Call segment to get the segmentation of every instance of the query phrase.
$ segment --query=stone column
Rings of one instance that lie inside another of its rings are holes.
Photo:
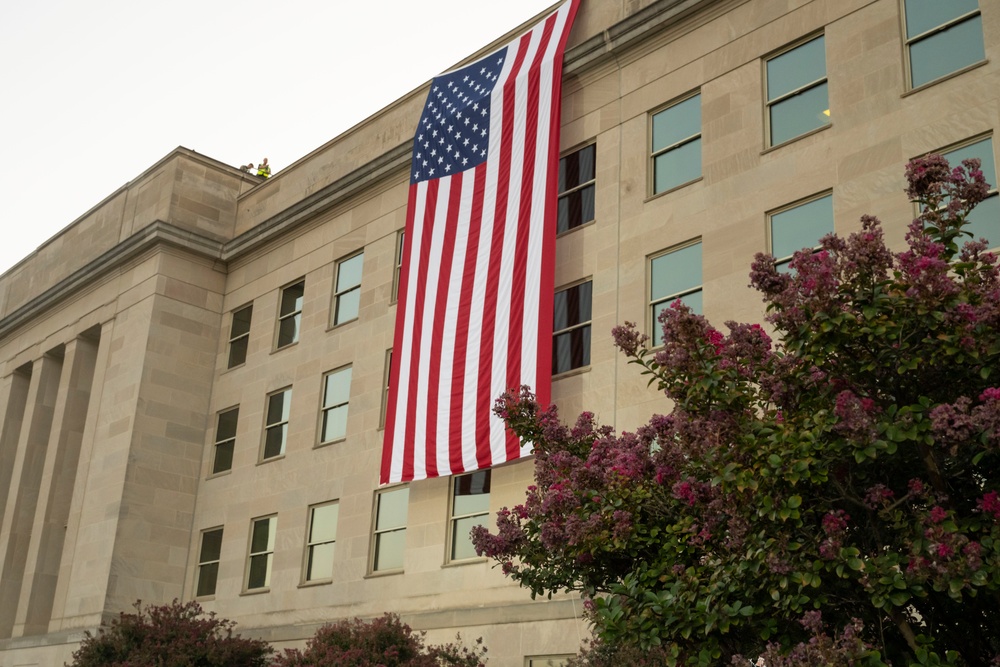
[[[91,386],[91,395],[79,450],[77,466],[72,471],[68,464],[64,466],[65,474],[71,472],[75,477],[68,497],[64,498],[69,504],[66,508],[67,515],[64,522],[66,526],[49,624],[49,631],[53,632],[62,629],[62,620],[65,616],[66,597],[70,582],[80,527],[80,517],[86,493],[98,420],[101,410],[102,391],[109,359],[111,335],[114,320],[103,323],[98,332],[95,327],[91,332],[97,345],[94,371]]]
[[[62,345],[33,363],[24,420],[11,475],[11,498],[6,507],[0,537],[0,630],[0,638],[11,637],[21,592],[32,528],[34,522],[62,367]]]
[[[11,482],[15,459],[26,406],[31,375],[31,365],[27,364],[5,378],[0,386],[0,404],[5,406],[2,427],[0,427],[0,536],[3,532],[5,511],[9,498],[12,502],[15,495],[14,487]]]
[[[99,340],[92,335],[75,339],[66,345],[61,378],[41,482],[37,508],[31,536],[13,636],[45,634],[48,630],[56,588],[68,519],[93,383]]]

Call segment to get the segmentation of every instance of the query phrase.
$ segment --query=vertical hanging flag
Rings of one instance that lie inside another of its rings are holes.
[[[404,243],[380,479],[381,483],[415,480],[486,468],[528,454],[492,412],[493,401],[507,389],[530,385],[544,404],[550,399],[551,346],[562,65],[564,46],[580,0],[567,0],[556,12],[501,49],[469,65],[434,78],[414,139]]]

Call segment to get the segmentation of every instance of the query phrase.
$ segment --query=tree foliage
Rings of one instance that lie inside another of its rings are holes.
[[[922,210],[906,234],[906,249],[895,254],[886,247],[879,220],[866,216],[850,238],[824,237],[819,251],[797,252],[787,273],[778,271],[771,256],[756,256],[750,282],[764,297],[771,334],[761,326],[728,322],[726,335],[677,301],[661,317],[664,345],[654,350],[631,323],[614,330],[615,344],[670,398],[673,410],[630,433],[617,434],[585,412],[571,428],[560,423],[555,407],[540,407],[527,389],[501,397],[495,409],[517,435],[535,445],[535,482],[522,505],[500,511],[495,535],[480,527],[473,536],[478,551],[499,561],[504,572],[537,595],[566,590],[582,592],[603,652],[658,647],[670,664],[710,665],[761,657],[767,665],[816,664],[1000,664],[1000,456],[1000,282],[996,259],[982,240],[961,244],[969,212],[989,192],[976,159],[952,170],[941,156],[930,156],[907,165],[908,195]],[[592,649],[583,664],[609,664]]]
[[[73,661],[69,667],[230,667],[236,665],[243,667],[266,667],[272,649],[265,641],[244,638],[234,633],[235,622],[217,618],[214,613],[206,614],[197,602],[180,603],[176,598],[170,605],[142,607],[141,601],[135,603],[136,613],[122,613],[105,628],[99,629],[96,635],[87,632],[79,649],[73,653]]]
[[[305,650],[288,649],[273,663],[276,667],[484,667],[486,649],[478,639],[473,649],[456,643],[425,646],[422,633],[416,633],[395,614],[387,613],[382,617],[367,621],[355,618],[342,620],[322,627],[308,642]]]

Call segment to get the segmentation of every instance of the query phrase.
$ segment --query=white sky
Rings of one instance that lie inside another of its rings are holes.
[[[89,0],[6,0],[0,4],[0,43],[5,51],[0,66],[0,146],[3,168],[0,178],[0,213],[6,233],[0,241],[0,274],[34,249],[179,145],[235,166],[267,157],[276,172],[553,4],[555,0],[241,0]],[[444,19],[433,24],[425,18],[432,12]]]

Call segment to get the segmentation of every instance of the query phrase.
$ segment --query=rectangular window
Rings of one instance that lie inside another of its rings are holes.
[[[231,368],[244,364],[246,359],[252,315],[252,304],[233,311],[229,344],[229,355],[227,368]]]
[[[221,547],[223,532],[223,528],[218,528],[203,531],[199,555],[196,593],[198,597],[215,595],[217,585],[219,565],[221,557]]]
[[[392,353],[392,349],[386,350],[384,369],[384,374],[382,386],[382,398],[379,424],[379,428],[385,428],[386,412],[388,404],[389,386],[391,375]]]
[[[659,323],[659,314],[678,299],[698,314],[702,314],[702,251],[701,242],[697,241],[662,253],[651,258],[650,263],[650,290],[649,307],[653,345],[662,345],[662,328]]]
[[[215,439],[212,474],[217,474],[231,469],[232,465],[239,411],[237,407],[219,413],[217,417],[217,425]]]
[[[569,654],[562,655],[530,656],[525,659],[525,667],[565,667],[569,664],[569,660],[576,656]]]
[[[394,267],[393,274],[393,279],[391,297],[391,303],[395,303],[398,299],[399,293],[399,285],[402,268],[405,237],[405,229],[398,232]]]
[[[333,325],[338,325],[358,318],[360,302],[360,289],[362,276],[364,253],[361,252],[339,262],[337,266],[337,274],[335,284],[334,309]]]
[[[304,296],[304,280],[284,288],[281,292],[278,326],[277,348],[281,348],[297,342],[299,337]]]
[[[992,137],[987,137],[942,153],[952,167],[959,166],[964,159],[977,158],[981,159],[981,167],[985,180],[991,187],[987,198],[978,205],[969,216],[965,231],[971,232],[975,241],[984,238],[991,248],[1000,245],[1000,195],[998,195],[997,176]],[[970,239],[965,238],[959,241],[959,245]]]
[[[553,362],[552,371],[554,375],[589,365],[590,359],[592,282],[588,281],[557,292],[554,301],[553,342]]]
[[[267,397],[264,447],[262,460],[265,460],[283,455],[285,451],[288,429],[291,395],[291,388],[271,394]]]
[[[348,407],[352,374],[352,367],[348,366],[329,373],[324,376],[324,388],[321,423],[321,442],[325,443],[344,438],[346,434]]]
[[[403,569],[408,507],[409,487],[400,487],[376,493],[375,520],[372,553],[372,571],[377,572]]]
[[[452,486],[450,550],[449,560],[453,561],[477,557],[470,535],[471,528],[484,524],[489,511],[490,497],[491,471],[487,469],[455,477]]]
[[[558,202],[557,233],[561,233],[593,221],[595,217],[595,168],[596,146],[591,144],[560,159],[558,175]]]
[[[794,253],[799,250],[818,247],[818,241],[825,235],[834,231],[832,194],[826,194],[806,201],[789,206],[769,214],[771,253],[775,258],[779,271],[788,271],[788,265]]]
[[[915,88],[940,78],[971,65],[985,60],[984,42],[982,20],[977,0],[905,0],[904,5],[907,55],[911,87]]]
[[[769,146],[778,145],[830,123],[825,56],[825,38],[821,35],[788,49],[766,61],[766,112]]]
[[[333,502],[310,507],[306,551],[306,558],[304,580],[308,582],[332,579],[333,573],[333,562],[339,510],[339,503]]]
[[[272,516],[253,520],[251,526],[251,530],[247,569],[246,590],[266,589],[270,586],[270,582],[276,530],[276,517]]]
[[[651,121],[651,147],[653,194],[664,192],[701,178],[702,172],[701,133],[701,114],[700,93],[697,93],[652,114]]]

